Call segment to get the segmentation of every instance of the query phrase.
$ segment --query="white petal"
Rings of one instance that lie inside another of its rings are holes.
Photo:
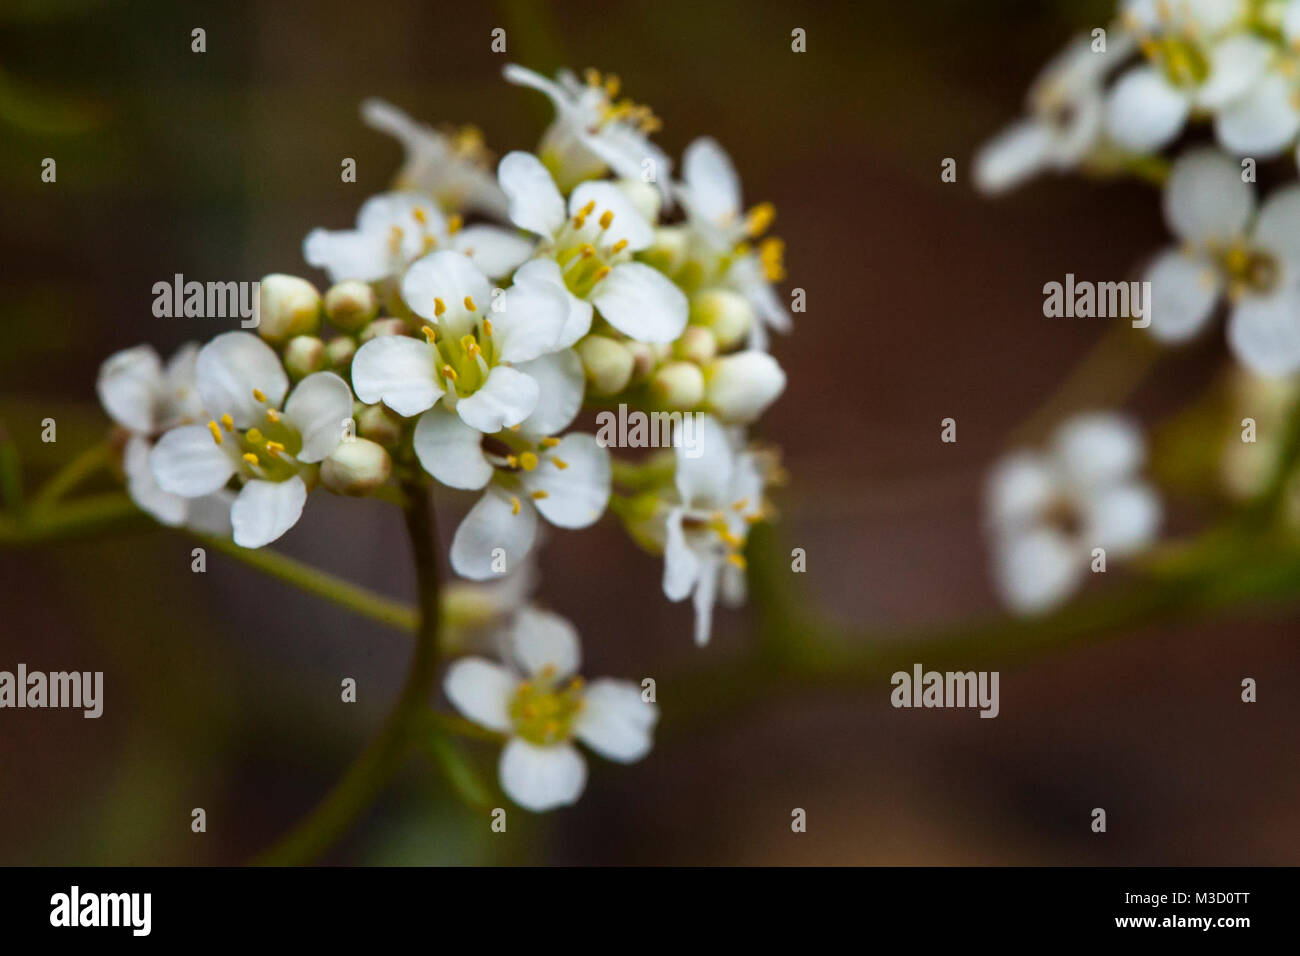
[[[427,342],[399,335],[388,335],[375,338],[361,346],[354,356],[351,369],[352,383],[358,398],[367,405],[382,402],[399,414],[408,417],[418,414],[432,407],[444,390],[434,375],[435,348]]]
[[[316,372],[305,377],[290,394],[284,409],[286,419],[301,432],[303,446],[297,457],[300,461],[312,463],[321,461],[336,449],[352,419],[353,397],[351,389],[343,379],[331,372]]]
[[[535,244],[532,240],[498,227],[487,225],[472,225],[463,228],[455,234],[452,240],[454,250],[465,254],[487,277],[500,278],[508,275],[532,256]]]
[[[1149,304],[1150,332],[1159,340],[1170,343],[1186,341],[1202,330],[1213,312],[1222,288],[1221,275],[1211,262],[1199,257],[1186,255],[1177,249],[1170,249],[1159,255],[1147,271],[1145,279],[1151,283]]]
[[[1282,261],[1290,279],[1300,278],[1300,185],[1292,185],[1273,192],[1262,207],[1255,224],[1253,235],[1254,244],[1272,253]]]
[[[575,735],[600,755],[615,762],[630,763],[642,759],[652,747],[652,731],[659,717],[657,705],[642,700],[640,685],[632,682],[605,678],[596,680],[589,685],[584,700],[584,708],[574,727]]]
[[[1182,128],[1190,110],[1190,100],[1185,94],[1170,84],[1160,72],[1152,67],[1142,66],[1132,70],[1119,79],[1111,91],[1106,106],[1106,127],[1112,138],[1121,146],[1134,152],[1148,153],[1157,151],[1174,139]]]
[[[1256,374],[1271,377],[1290,375],[1300,369],[1300,296],[1293,288],[1265,297],[1245,297],[1234,309],[1227,326],[1228,343],[1238,360]]]
[[[184,522],[186,527],[196,532],[230,538],[232,532],[231,513],[236,494],[226,489],[221,489],[214,493],[196,498],[188,499],[188,507]]]
[[[207,427],[196,425],[178,427],[165,433],[154,447],[150,455],[150,466],[159,487],[165,492],[191,498],[211,493],[224,486],[236,470],[236,465],[230,452],[215,442]],[[227,435],[224,441],[231,442],[232,438]]]
[[[569,314],[569,303],[566,291],[548,282],[527,282],[515,284],[505,291],[501,304],[501,310],[492,312],[493,339],[498,349],[498,360],[508,362],[524,362],[556,350],[558,340]]]
[[[1166,218],[1173,232],[1181,239],[1195,243],[1228,243],[1241,235],[1254,209],[1254,194],[1251,186],[1241,180],[1241,167],[1232,159],[1213,149],[1196,149],[1185,154],[1175,163],[1166,186],[1163,199]]]
[[[689,506],[712,509],[729,507],[732,502],[728,501],[735,471],[735,456],[730,438],[718,419],[705,415],[687,415],[674,433],[673,439],[676,459],[675,484],[682,501]]]
[[[499,573],[507,573],[523,564],[535,540],[537,516],[535,509],[528,502],[520,501],[517,513],[511,497],[499,488],[491,485],[462,521],[454,534],[450,554],[451,565],[458,574],[476,580],[490,579]],[[493,552],[499,549],[501,561],[495,561]],[[494,569],[493,564],[505,569],[501,572]]]
[[[459,416],[439,406],[429,410],[420,417],[413,436],[414,450],[422,465],[435,479],[450,487],[472,490],[482,488],[491,478],[493,471],[482,450],[483,433],[463,423]]]
[[[538,402],[532,413],[521,423],[521,432],[529,436],[539,438],[557,434],[570,424],[581,409],[585,388],[585,378],[580,358],[573,349],[567,348],[528,362],[520,363],[517,369],[535,380],[539,388]]]
[[[141,345],[115,353],[105,360],[100,367],[96,385],[98,396],[107,413],[119,424],[135,432],[151,433],[158,428],[158,404],[164,383],[161,361],[156,351],[150,345]]]
[[[330,231],[318,228],[311,231],[303,240],[303,258],[309,265],[326,270],[334,283],[350,279],[373,281],[387,277],[393,270],[393,258],[384,238],[354,230]]]
[[[565,292],[569,305],[568,316],[555,344],[557,348],[566,348],[573,345],[588,333],[590,329],[594,311],[592,305],[569,292],[564,284],[559,264],[551,259],[542,258],[529,261],[519,268],[512,279],[515,285],[542,282],[556,287]]]
[[[1257,37],[1245,34],[1239,34],[1218,42],[1210,53],[1210,73],[1197,92],[1196,98],[1199,105],[1209,109],[1217,109],[1246,92],[1264,73],[1272,53],[1270,45]]]
[[[307,496],[307,489],[302,479],[296,475],[283,482],[273,482],[256,479],[247,481],[236,498],[231,510],[231,519],[234,541],[244,548],[257,548],[273,542],[296,524],[301,515]]]
[[[544,812],[575,803],[584,789],[586,780],[586,767],[584,759],[571,744],[543,747],[534,746],[518,737],[509,741],[502,753],[499,764],[499,777],[504,792],[521,807],[536,812]]]
[[[612,326],[632,338],[649,343],[670,342],[678,337],[685,327],[689,306],[684,293],[666,277],[651,267],[640,262],[627,262],[614,267],[611,273],[599,282],[589,298],[599,312]]]
[[[569,214],[575,216],[590,203],[594,203],[594,208],[588,219],[589,224],[596,222],[607,212],[612,214],[610,225],[603,233],[601,240],[602,244],[612,244],[626,240],[628,251],[636,252],[646,248],[654,241],[654,231],[628,196],[614,184],[606,181],[588,181],[580,184],[574,189],[569,199]]]
[[[517,613],[510,634],[511,656],[529,677],[539,676],[546,668],[551,668],[553,679],[563,680],[578,671],[581,663],[581,649],[577,631],[572,623],[560,615],[528,605]]]
[[[1057,490],[1051,467],[1041,455],[1021,451],[1005,456],[993,468],[986,483],[985,496],[990,524],[995,528],[1016,527],[1030,522],[1050,504]]]
[[[720,358],[712,364],[707,386],[707,400],[714,413],[724,421],[732,423],[751,423],[784,391],[787,377],[775,359],[766,352],[747,350]]]
[[[593,524],[603,513],[610,497],[611,467],[609,450],[598,444],[594,436],[576,433],[566,436],[555,448],[542,452],[537,469],[520,474],[522,482],[528,493],[543,492],[544,497],[534,499],[534,505],[544,518],[554,525],[567,528],[582,528]],[[567,467],[561,468],[556,464],[556,460],[564,462]]]
[[[446,315],[464,313],[463,303],[466,297],[471,298],[479,309],[486,308],[491,299],[491,284],[485,275],[462,253],[450,251],[438,251],[414,262],[404,275],[401,288],[403,301],[418,315],[429,320],[438,320],[435,299],[441,299],[449,312],[442,317],[444,322],[449,321]]]
[[[1066,477],[1077,487],[1094,487],[1120,481],[1136,472],[1145,459],[1145,442],[1137,425],[1125,416],[1113,413],[1098,412],[1079,414],[1065,421],[1057,430],[1053,439],[1053,449],[1058,465]]]
[[[459,400],[455,409],[465,423],[485,434],[494,434],[504,428],[520,424],[536,407],[539,397],[539,389],[536,381],[523,372],[507,366],[497,366],[492,369],[483,385],[471,395]]]
[[[129,494],[135,504],[162,524],[175,527],[183,523],[191,499],[163,491],[156,482],[150,464],[151,442],[138,435],[133,435],[128,442],[124,451],[123,466]]]
[[[1300,0],[1288,0],[1283,12],[1282,27],[1286,39],[1293,44],[1300,39]]]
[[[974,178],[977,188],[988,194],[998,194],[1015,187],[1041,171],[1046,163],[1051,145],[1051,130],[1035,118],[1015,123],[982,147],[975,157]]]
[[[509,217],[515,225],[547,238],[553,236],[564,223],[566,216],[564,200],[546,167],[532,154],[517,151],[507,154],[501,161],[498,168],[499,182],[509,201]]]
[[[681,508],[674,508],[667,514],[664,559],[663,590],[667,598],[672,601],[682,600],[693,590],[700,576],[700,560],[686,541],[682,523],[683,515]]]
[[[449,667],[443,682],[444,692],[451,703],[463,716],[480,725],[499,732],[508,732],[511,727],[508,709],[511,698],[518,688],[518,679],[508,670],[500,665],[478,657],[468,657],[457,660]]]
[[[1040,613],[1059,605],[1077,590],[1089,565],[1086,558],[1061,535],[1045,529],[1037,529],[1027,534],[1014,536],[995,547],[994,575],[997,588],[1004,602],[1021,615]]]
[[[1084,529],[1082,535],[1082,544],[1090,553],[1093,548],[1105,548],[1108,558],[1122,558],[1137,553],[1149,545],[1155,538],[1161,514],[1160,501],[1151,487],[1144,484],[1130,483],[1106,490],[1085,500],[1083,508]]]
[[[702,561],[700,571],[692,599],[695,614],[694,627],[694,641],[697,646],[706,646],[711,639],[712,619],[718,586],[718,580],[721,569],[720,562],[715,558],[710,557]]]
[[[1294,140],[1300,127],[1300,113],[1292,100],[1293,92],[1291,84],[1281,75],[1268,73],[1244,95],[1223,107],[1216,116],[1215,131],[1220,144],[1234,153],[1262,160],[1273,158]]]
[[[709,137],[700,137],[692,142],[684,151],[682,166],[682,200],[691,217],[722,226],[731,225],[739,219],[742,209],[742,202],[740,181],[728,154],[715,140]]]
[[[228,332],[214,338],[202,348],[197,356],[195,370],[197,388],[207,411],[215,417],[230,413],[237,428],[244,429],[264,421],[266,407],[279,408],[289,387],[288,378],[276,353],[257,336],[246,332]],[[265,405],[254,398],[254,389],[260,390],[266,397]]]

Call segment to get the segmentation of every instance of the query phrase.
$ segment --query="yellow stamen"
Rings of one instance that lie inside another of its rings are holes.
[[[437,336],[437,330],[433,327],[428,325],[424,325],[419,329],[431,346],[436,342]]]
[[[765,276],[768,280],[773,282],[780,281],[786,277],[783,262],[784,242],[774,237],[763,240],[759,248],[759,255]]]
[[[606,95],[612,99],[618,95],[621,87],[621,82],[619,77],[615,74],[609,74],[605,79],[603,84]]]
[[[509,454],[506,459],[508,466],[512,468],[518,467],[518,457],[512,454]]]
[[[458,376],[455,370],[451,365],[448,364],[443,366],[442,371],[444,376],[451,381],[454,382],[458,380]]]
[[[276,410],[272,408],[266,408],[266,417],[268,421],[274,424],[279,422],[281,417],[280,413]]]
[[[608,229],[612,223],[614,216],[612,211],[607,210],[600,216],[599,223],[603,229]]]
[[[425,208],[416,206],[413,211],[413,216],[417,222],[423,225],[427,225],[428,221],[428,215]]]
[[[553,437],[546,437],[541,439],[540,444],[543,448],[551,448],[556,446],[560,443],[558,439]]]
[[[751,208],[746,217],[746,232],[752,237],[757,237],[767,230],[775,218],[775,207],[769,202],[764,202]]]
[[[223,428],[227,431],[233,431],[233,420],[229,413],[221,415],[220,421]]]
[[[263,434],[256,428],[251,428],[246,433],[246,437],[248,441],[254,444],[259,444],[263,442],[264,438]]]
[[[580,247],[580,258],[585,259],[589,258],[595,255],[596,251],[594,246],[588,243]]]
[[[215,421],[209,421],[208,426],[210,432],[216,445],[221,445],[223,441],[220,429]]]
[[[243,460],[249,464],[255,466],[259,464],[258,456],[253,453],[249,452],[243,454]]]
[[[259,388],[255,388],[252,390],[253,398],[260,403],[265,403],[267,399],[264,393]]]
[[[282,443],[274,441],[268,441],[266,445],[266,449],[269,454],[276,455],[286,450],[285,447]]]
[[[568,468],[570,464],[556,456],[551,456],[550,460],[553,462],[558,469],[563,470]]]
[[[599,71],[594,68],[589,67],[584,70],[584,80],[587,85],[595,87],[601,85],[601,75]]]
[[[593,277],[593,281],[598,282],[608,275],[612,270],[611,266],[605,265],[598,269]]]
[[[582,229],[585,225],[586,217],[581,214],[574,216],[573,225],[575,229]]]
[[[519,457],[519,465],[525,471],[530,472],[537,468],[539,460],[536,454],[530,451],[525,451]]]
[[[512,507],[512,514],[517,515],[520,513],[521,505],[518,498],[514,496],[511,497]]]
[[[548,492],[539,489],[531,492],[531,497],[535,500],[541,500],[549,497]]]
[[[730,553],[727,557],[728,561],[741,570],[746,570],[747,566],[746,560],[740,553]]]
[[[458,214],[454,214],[448,219],[447,230],[449,235],[454,235],[462,229],[463,225],[463,220],[462,216]]]
[[[624,238],[617,241],[612,248],[612,252],[616,254],[622,251],[628,244],[628,240]]]
[[[466,309],[472,312],[478,310],[471,296],[465,296],[463,303]]]
[[[439,317],[447,310],[444,302],[441,298],[435,297],[434,304],[435,317]]]
[[[485,337],[491,337],[493,333],[493,328],[490,319],[484,318],[483,323],[483,329]]]
[[[430,234],[425,234],[423,241],[423,252],[427,253],[434,250],[437,246],[437,241],[436,237]]]
[[[749,505],[749,498],[744,498],[732,504],[733,509],[738,512],[744,511]]]
[[[395,254],[400,251],[401,243],[405,232],[398,225],[391,228],[388,244],[391,252]]]
[[[591,200],[579,210],[579,215],[585,217],[590,216],[595,209],[596,204],[595,200]]]

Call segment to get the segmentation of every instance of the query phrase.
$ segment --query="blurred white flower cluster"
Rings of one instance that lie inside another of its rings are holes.
[[[1001,193],[1042,172],[1131,173],[1162,184],[1163,211],[1173,242],[1140,265],[1141,279],[1149,284],[1148,333],[1163,345],[1186,342],[1207,328],[1222,305],[1229,348],[1246,373],[1282,379],[1300,373],[1300,186],[1295,182],[1300,130],[1300,0],[1120,0],[1114,22],[1079,36],[1041,72],[1029,91],[1026,115],[984,146],[975,158],[974,181],[985,193]],[[1093,548],[1121,558],[1154,540],[1159,509],[1153,493],[1132,474],[1142,458],[1140,437],[1118,417],[1093,414],[1061,425],[1051,455],[1013,454],[996,468],[986,497],[999,592],[1010,606],[1025,613],[1053,608],[1077,590]]]
[[[556,110],[536,152],[511,151],[494,167],[476,129],[434,129],[380,101],[362,104],[365,122],[400,139],[407,156],[391,190],[363,201],[352,228],[311,230],[302,244],[305,261],[329,275],[323,296],[309,280],[277,273],[261,279],[257,331],[232,331],[181,349],[166,366],[148,345],[120,352],[103,363],[97,387],[104,407],[128,435],[122,466],[136,504],[165,524],[228,535],[245,548],[273,543],[300,519],[310,491],[319,486],[340,495],[384,495],[415,470],[477,497],[453,535],[449,560],[456,573],[478,582],[520,573],[542,538],[542,526],[586,528],[611,509],[639,544],[664,556],[663,591],[672,600],[694,597],[696,641],[707,642],[716,594],[735,602],[744,596],[745,543],[750,526],[772,513],[765,494],[781,473],[774,452],[753,446],[745,431],[784,390],[785,374],[767,350],[770,330],[786,331],[792,321],[774,284],[784,278],[782,242],[766,234],[775,214],[769,203],[745,209],[737,174],[723,148],[707,137],[688,146],[677,181],[670,158],[650,140],[660,121],[649,108],[620,97],[620,81],[592,70],[549,78],[509,65],[506,79],[545,93]],[[572,737],[615,760],[636,760],[648,750],[656,711],[633,684],[577,681],[577,637],[568,623],[536,609],[512,607],[499,650],[505,665],[465,659],[447,674],[447,696],[467,717],[511,737],[500,764],[503,786],[520,805],[542,810],[576,800],[586,774]],[[580,425],[583,409],[629,409],[661,424],[668,440],[622,455]]]

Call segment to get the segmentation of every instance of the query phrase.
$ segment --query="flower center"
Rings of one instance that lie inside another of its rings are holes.
[[[520,684],[509,704],[509,715],[517,734],[534,745],[547,746],[562,743],[570,738],[574,721],[584,707],[582,678],[575,676],[563,685],[556,684],[554,667],[549,666],[534,679]]]
[[[1267,251],[1249,248],[1240,244],[1234,244],[1220,255],[1221,264],[1228,278],[1229,285],[1234,294],[1246,292],[1265,294],[1276,288],[1280,277],[1280,270],[1276,258]]]
[[[1173,85],[1181,87],[1193,87],[1201,85],[1208,77],[1210,66],[1207,58],[1196,43],[1186,36],[1167,35],[1159,38],[1146,38],[1142,44],[1143,52],[1152,63],[1163,71]]]
[[[1071,539],[1077,538],[1083,531],[1083,522],[1081,514],[1073,502],[1064,497],[1058,496],[1049,503],[1042,514],[1042,522],[1052,529]]]
[[[435,325],[422,325],[421,330],[432,347],[435,371],[447,388],[462,397],[472,394],[482,386],[492,368],[497,362],[492,322],[468,295],[463,301],[464,315],[455,325],[443,319],[448,315],[447,306],[441,298],[435,298]]]
[[[265,409],[265,423],[260,427],[251,427],[242,431],[235,428],[232,417],[227,413],[207,424],[215,444],[222,445],[228,439],[235,443],[245,470],[250,477],[277,482],[286,480],[299,472],[296,457],[303,447],[300,432],[288,422],[279,411],[268,405]],[[254,399],[262,404],[268,403],[262,390],[253,389]]]

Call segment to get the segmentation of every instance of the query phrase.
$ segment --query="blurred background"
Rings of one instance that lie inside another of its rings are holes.
[[[97,366],[113,350],[148,341],[162,352],[235,326],[230,320],[154,318],[152,285],[177,273],[202,281],[288,272],[323,280],[301,262],[301,239],[311,227],[347,228],[363,198],[384,188],[401,161],[400,145],[360,124],[359,101],[380,95],[426,122],[478,123],[495,153],[534,146],[551,113],[544,97],[501,80],[506,59],[549,73],[564,65],[613,71],[665,121],[657,141],[675,157],[698,134],[714,135],[737,161],[748,203],[774,201],[791,285],[806,289],[808,310],[773,348],[789,375],[788,392],[760,424],[761,436],[782,446],[790,478],[770,547],[806,549],[809,567],[794,592],[811,619],[830,618],[850,640],[994,613],[978,501],[985,467],[1105,329],[1099,320],[1042,318],[1041,283],[1065,274],[1120,277],[1165,240],[1156,190],[1137,184],[1048,178],[996,202],[975,195],[967,171],[976,146],[1016,116],[1036,70],[1077,31],[1108,22],[1110,2],[651,3],[108,3],[8,0],[0,21],[0,255],[0,416],[22,452],[29,488],[102,435],[109,424],[93,396]],[[890,708],[888,678],[833,688],[776,680],[760,693],[742,693],[725,675],[752,650],[760,611],[719,611],[709,648],[692,646],[690,605],[670,605],[659,590],[661,567],[608,519],[588,532],[554,534],[541,557],[542,599],[579,626],[588,676],[655,677],[665,722],[651,756],[630,768],[591,759],[589,788],[577,807],[540,817],[512,808],[507,835],[492,835],[485,812],[465,806],[435,764],[418,758],[325,860],[330,863],[791,864],[1284,864],[1300,852],[1300,614],[1286,608],[1115,630],[1085,644],[979,666],[1001,670],[1001,716]],[[409,639],[210,553],[206,575],[190,573],[190,538],[158,528],[125,537],[1,552],[0,668],[103,670],[106,712],[94,722],[70,711],[0,711],[0,864],[235,864],[258,852],[310,809],[376,731],[406,672]],[[277,549],[394,596],[412,597],[409,555],[394,508],[318,494]],[[1219,334],[1170,357],[1128,405],[1154,423],[1206,388],[1224,359]],[[443,490],[438,500],[444,540],[474,496]],[[491,782],[497,748],[473,743],[465,751]],[[939,443],[940,419],[957,418],[958,443]],[[1259,703],[1239,702],[1244,676],[1259,680]],[[507,29],[508,55],[488,51],[492,28]],[[357,679],[358,703],[340,703],[341,678]],[[1196,524],[1198,505],[1175,506],[1174,524]],[[1106,807],[1109,832],[1092,834],[1089,812]],[[341,158],[357,159],[358,182],[340,183]],[[190,833],[191,808],[207,810],[207,834]],[[958,183],[940,182],[943,158],[958,159]],[[58,420],[57,444],[39,441],[44,417]],[[57,159],[57,183],[40,182],[42,158]],[[190,52],[192,28],[207,30],[207,53]],[[793,807],[807,810],[807,833],[790,832]],[[806,30],[807,53],[790,52],[793,28]]]

